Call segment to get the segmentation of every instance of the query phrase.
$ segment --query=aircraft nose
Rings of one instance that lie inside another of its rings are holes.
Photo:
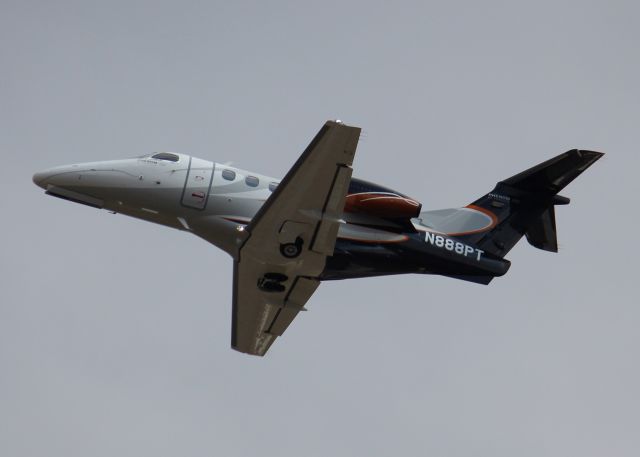
[[[78,165],[67,165],[65,166],[60,166],[51,168],[35,173],[32,178],[34,183],[45,190],[47,190],[49,185],[64,187],[73,183],[78,179]]]
[[[34,174],[32,178],[34,183],[35,184],[40,187],[46,190],[47,183],[47,179],[51,174],[51,172],[47,170],[47,171],[38,172]]]

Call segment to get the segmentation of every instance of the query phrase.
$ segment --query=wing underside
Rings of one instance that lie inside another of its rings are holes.
[[[319,285],[317,278],[324,269],[326,257],[332,255],[352,171],[351,167],[361,129],[330,120],[322,128],[246,228],[247,235],[234,263],[234,285],[232,323],[232,347],[239,351],[255,355],[264,355],[276,338],[282,334],[307,302]]]

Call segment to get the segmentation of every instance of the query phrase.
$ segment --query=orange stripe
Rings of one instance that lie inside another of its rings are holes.
[[[400,243],[408,240],[410,238],[403,234],[401,239],[391,240],[370,240],[372,239],[367,240],[363,239],[355,238],[347,236],[339,236],[336,238],[345,240],[361,242],[361,243],[380,244],[385,244]]]

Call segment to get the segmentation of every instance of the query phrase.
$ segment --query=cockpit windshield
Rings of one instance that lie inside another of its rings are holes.
[[[176,154],[167,152],[160,152],[162,153],[157,153],[151,156],[151,158],[159,160],[164,160],[174,162],[178,162],[180,157]]]

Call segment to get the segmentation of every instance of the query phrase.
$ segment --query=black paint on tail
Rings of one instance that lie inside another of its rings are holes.
[[[557,241],[554,205],[568,204],[570,200],[557,194],[604,154],[599,152],[573,149],[498,183],[493,191],[477,200],[470,206],[479,207],[496,215],[498,221],[490,231],[460,237],[466,241],[474,244],[486,252],[502,257],[525,235],[530,244],[540,249],[557,252]]]

